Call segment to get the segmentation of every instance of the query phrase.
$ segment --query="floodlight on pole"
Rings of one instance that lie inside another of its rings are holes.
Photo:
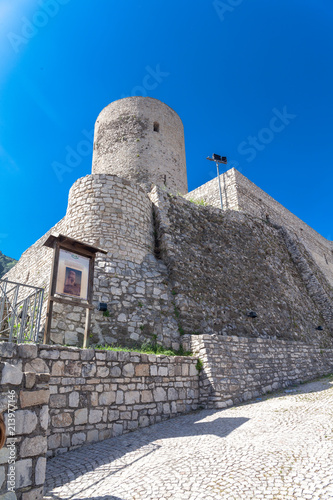
[[[221,210],[223,210],[222,193],[221,188],[220,177],[219,168],[219,164],[227,164],[227,157],[221,156],[217,154],[213,153],[212,158],[208,157],[207,156],[207,160],[212,161],[214,161],[216,164],[217,170],[217,174],[219,189],[220,200],[221,206]]]

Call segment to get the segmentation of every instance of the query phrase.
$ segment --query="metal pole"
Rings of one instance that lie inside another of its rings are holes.
[[[222,194],[221,189],[220,177],[219,170],[219,163],[216,163],[217,168],[217,172],[219,188],[220,201],[221,205],[221,210],[223,210]]]
[[[7,283],[5,280],[4,285],[3,287],[1,283],[0,284],[1,297],[0,304],[0,333],[1,335],[2,329],[5,329],[5,325],[3,328],[2,326],[4,319],[4,313],[6,298],[6,289]]]
[[[42,311],[44,295],[44,289],[43,289],[39,291],[38,315],[36,315],[36,323],[35,336],[34,340],[37,344],[38,341],[38,338],[40,326]]]
[[[13,302],[11,305],[12,309],[12,316],[10,326],[9,338],[9,342],[12,342],[13,335],[15,323],[15,319],[17,319],[17,311],[16,311],[18,295],[19,291],[19,287],[20,285],[18,284],[15,289],[14,293],[14,297]]]

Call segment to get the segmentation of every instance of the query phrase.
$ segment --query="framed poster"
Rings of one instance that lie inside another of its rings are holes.
[[[89,267],[91,259],[67,250],[61,249],[59,251],[59,260],[55,293],[79,298],[87,300],[88,298],[88,287]]]

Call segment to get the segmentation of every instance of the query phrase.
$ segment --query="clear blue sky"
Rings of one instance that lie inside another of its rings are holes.
[[[183,0],[162,2],[149,0],[0,0],[0,187],[0,250],[7,255],[16,258],[65,215],[68,192],[75,180],[91,172],[91,146],[87,145],[84,131],[90,132],[101,109],[114,100],[134,94],[147,95],[162,100],[179,114],[184,124],[189,188],[193,189],[215,176],[214,165],[204,159],[215,152],[225,155],[242,173],[328,239],[333,239],[332,219],[333,143],[332,139],[333,39],[333,0]],[[65,163],[67,151],[79,147],[81,154],[71,166]],[[67,166],[67,171],[56,175],[55,164]],[[280,113],[284,118],[273,120]]]

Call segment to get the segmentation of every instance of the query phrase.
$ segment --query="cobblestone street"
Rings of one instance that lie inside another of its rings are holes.
[[[259,499],[299,499],[306,500],[333,499],[333,377],[294,388],[236,407],[224,410],[202,411],[170,420],[132,433],[78,449],[49,460],[47,474],[45,499],[148,500],[178,499],[205,500],[228,499],[242,500]]]

